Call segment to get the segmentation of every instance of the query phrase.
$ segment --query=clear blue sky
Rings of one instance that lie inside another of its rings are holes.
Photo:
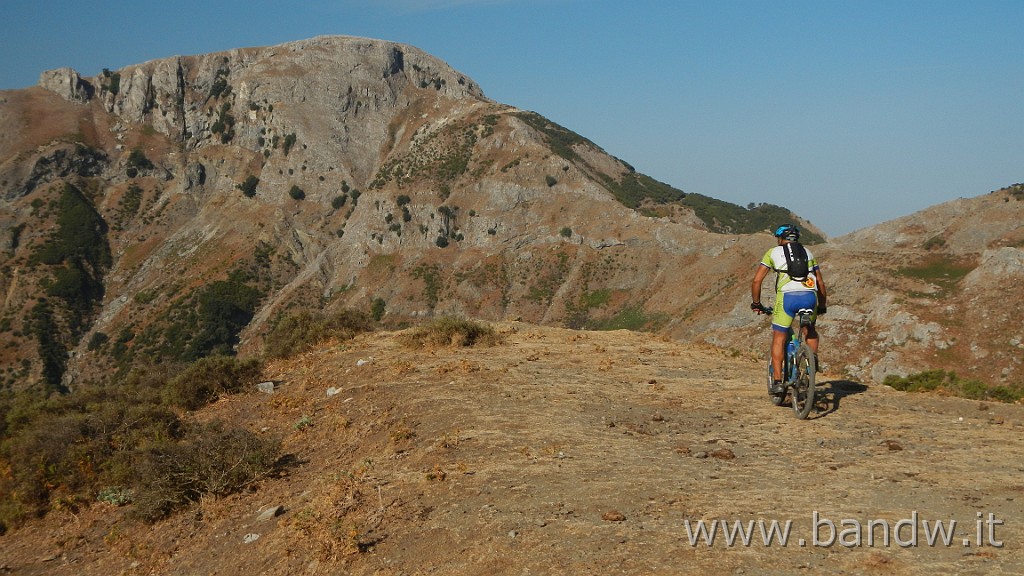
[[[0,0],[0,90],[35,85],[40,71],[69,65],[87,76],[152,59],[282,43],[325,34],[355,35],[409,43],[437,56],[476,81],[494,100],[540,113],[590,139],[640,171],[679,188],[738,203],[767,202],[787,206],[835,236],[959,197],[977,196],[1024,179],[1024,1],[813,1],[667,0],[663,1],[545,0],[275,0],[180,0],[172,2]]]

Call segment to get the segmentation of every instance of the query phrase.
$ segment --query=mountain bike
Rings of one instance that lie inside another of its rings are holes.
[[[767,368],[767,382],[770,399],[774,405],[779,406],[785,402],[787,395],[791,397],[791,404],[797,418],[806,419],[813,407],[815,399],[815,376],[817,368],[815,355],[805,340],[805,329],[812,324],[813,309],[799,309],[794,318],[794,323],[799,329],[790,329],[785,353],[783,369],[783,392],[772,394],[771,389],[773,381],[772,358],[769,349]],[[771,317],[774,308],[761,306],[761,312]]]

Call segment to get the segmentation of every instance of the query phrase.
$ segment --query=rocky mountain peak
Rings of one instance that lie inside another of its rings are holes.
[[[0,225],[8,270],[4,312],[16,334],[7,361],[36,355],[28,320],[40,294],[68,274],[71,259],[37,265],[61,219],[61,197],[84,202],[98,215],[113,257],[109,269],[75,271],[93,283],[87,305],[80,301],[49,308],[59,329],[73,310],[78,332],[65,330],[49,350],[71,375],[120,356],[174,363],[197,353],[195,337],[185,335],[189,317],[218,282],[244,278],[260,297],[249,298],[219,350],[259,353],[260,334],[282,314],[296,306],[369,308],[371,302],[386,302],[386,316],[395,319],[454,314],[493,319],[509,317],[568,327],[649,329],[739,350],[760,351],[763,326],[748,314],[749,275],[772,238],[755,232],[797,217],[779,206],[736,207],[654,181],[583,137],[539,115],[489,100],[474,80],[418,49],[398,43],[342,36],[325,36],[273,46],[155,60],[86,78],[67,68],[43,73],[38,88],[6,93],[0,108]],[[835,288],[824,333],[851,377],[880,379],[929,367],[938,348],[945,366],[966,365],[993,381],[1011,381],[1019,369],[1017,312],[994,316],[988,323],[1014,333],[1010,341],[972,348],[964,343],[985,327],[948,326],[935,313],[937,300],[953,315],[991,297],[981,278],[1018,272],[1020,194],[1002,191],[824,242],[816,250]],[[983,211],[981,226],[957,214]],[[124,343],[89,346],[95,342],[120,334]],[[30,361],[27,374],[38,379],[43,369]]]

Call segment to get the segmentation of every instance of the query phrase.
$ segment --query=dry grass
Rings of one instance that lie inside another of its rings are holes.
[[[455,317],[441,317],[419,327],[413,329],[402,335],[401,342],[406,346],[413,348],[448,347],[464,347],[480,345],[487,346],[493,346],[501,343],[502,339],[498,333],[489,325],[482,323]]]
[[[371,473],[372,462],[367,461],[347,473],[339,474],[320,488],[307,506],[296,513],[289,524],[314,550],[320,560],[331,562],[365,551],[374,544],[373,530],[380,526],[385,508],[379,497],[379,485]]]

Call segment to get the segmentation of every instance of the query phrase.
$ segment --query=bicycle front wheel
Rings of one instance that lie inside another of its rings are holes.
[[[796,368],[795,380],[791,385],[792,406],[797,418],[806,419],[815,404],[815,383],[816,365],[814,355],[809,346],[805,344],[801,344],[794,357]]]

